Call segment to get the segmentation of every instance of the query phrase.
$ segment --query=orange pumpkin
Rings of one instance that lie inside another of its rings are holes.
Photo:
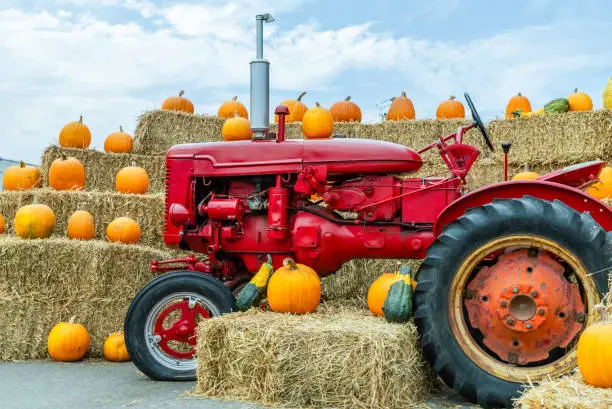
[[[605,167],[601,172],[598,177],[599,181],[591,186],[587,189],[587,193],[598,199],[605,199],[612,198],[612,167]]]
[[[117,191],[123,193],[144,194],[148,191],[149,183],[149,178],[147,173],[143,168],[139,167],[132,161],[132,165],[121,169],[117,174],[115,183]]]
[[[108,135],[105,140],[104,144],[104,148],[105,152],[114,153],[131,153],[133,146],[133,140],[132,136],[125,132],[124,132],[122,127],[120,125],[119,132],[115,132]]]
[[[3,177],[3,183],[4,189],[8,191],[27,190],[40,187],[41,185],[40,170],[36,167],[27,165],[22,161],[17,165],[8,167],[5,171]]]
[[[602,388],[612,388],[612,350],[610,341],[612,340],[612,321],[609,320],[603,306],[599,304],[596,308],[600,311],[601,320],[588,326],[580,336],[577,346],[577,364],[580,372],[585,382],[592,386]]]
[[[192,102],[187,98],[183,97],[184,91],[180,89],[179,95],[177,96],[168,97],[162,104],[161,110],[165,110],[174,111],[178,111],[194,114],[194,106]]]
[[[329,110],[332,115],[334,122],[361,122],[362,114],[359,106],[355,103],[351,101],[351,97],[349,95],[344,101],[340,101],[335,103],[331,106]]]
[[[269,281],[267,291],[267,298],[271,310],[277,312],[291,313],[300,314],[314,312],[320,303],[321,289],[321,285],[320,280],[316,272],[311,268],[305,265],[296,263],[291,259],[285,259],[282,267],[275,271]]]
[[[463,104],[459,101],[455,100],[455,96],[450,96],[449,99],[440,103],[437,109],[436,114],[436,118],[440,119],[461,118],[465,118],[465,110]]]
[[[79,210],[74,212],[68,220],[67,229],[67,235],[70,239],[85,240],[90,240],[94,238],[95,234],[95,225],[93,216],[88,212],[83,210]]]
[[[532,111],[531,107],[530,102],[527,97],[523,96],[520,92],[517,95],[512,97],[509,101],[506,108],[505,114],[507,118],[513,118],[519,116],[518,111],[520,111],[523,115]]]
[[[285,123],[294,122],[301,122],[308,108],[301,100],[307,92],[305,91],[298,96],[297,100],[286,100],[282,101],[280,105],[286,106],[289,110],[289,114],[285,116]],[[278,115],[275,115],[275,122],[278,123]]]
[[[30,204],[19,208],[15,215],[14,224],[15,231],[18,236],[25,239],[40,239],[49,237],[54,229],[56,224],[56,218],[54,213],[51,208],[43,204]]]
[[[116,332],[109,335],[105,341],[103,347],[103,352],[106,359],[110,361],[117,362],[122,362],[129,361],[130,357],[125,344],[124,333],[122,332]]]
[[[384,317],[383,307],[391,285],[406,278],[396,273],[385,273],[378,277],[371,285],[368,292],[367,299],[368,308],[374,315]],[[411,279],[411,283],[414,291],[416,288],[416,282]]]
[[[78,159],[72,157],[68,158],[62,155],[62,157],[54,160],[49,169],[49,186],[56,190],[81,190],[85,187],[86,175],[84,167]]]
[[[238,112],[236,111],[233,118],[230,118],[226,120],[222,128],[222,135],[225,141],[251,140],[252,136],[252,132],[250,128],[249,120],[238,115]]]
[[[569,111],[589,111],[593,109],[593,104],[591,99],[589,95],[585,93],[581,92],[576,88],[573,93],[567,99],[569,103]]]
[[[401,97],[395,97],[393,100],[386,116],[386,120],[410,120],[415,119],[415,111],[414,106],[412,102],[407,96],[405,91],[402,91]]]
[[[74,317],[68,322],[60,322],[53,327],[48,336],[47,347],[49,355],[56,361],[68,362],[81,360],[85,355],[88,349],[90,341],[90,337],[88,331],[82,324],[74,323]]]
[[[5,229],[5,223],[4,218],[0,213],[0,235],[4,233]]]
[[[83,122],[83,116],[81,115],[78,122],[74,121],[67,124],[61,129],[59,136],[59,144],[61,147],[82,148],[80,149],[88,148],[91,142],[91,133],[88,127]]]
[[[306,139],[320,139],[331,138],[333,131],[333,118],[330,111],[320,106],[319,102],[315,102],[316,106],[307,110],[302,120],[302,130]]]
[[[223,103],[220,107],[218,111],[218,118],[232,118],[237,111],[238,115],[242,117],[247,119],[249,118],[247,110],[245,106],[241,102],[237,101],[237,96],[234,96],[231,100]]]
[[[126,244],[130,244],[139,243],[141,232],[139,225],[132,219],[128,217],[119,217],[114,220],[107,226],[106,233],[108,239],[112,242],[118,242]]]

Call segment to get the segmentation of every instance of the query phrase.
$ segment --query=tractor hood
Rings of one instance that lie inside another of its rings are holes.
[[[289,173],[300,172],[304,167],[326,165],[328,173],[407,173],[417,171],[422,165],[421,157],[417,152],[405,146],[388,142],[360,139],[327,139],[323,140],[287,140],[279,143],[273,140],[261,140],[183,144],[174,146],[168,151],[167,159],[195,159],[194,173],[209,176],[216,175],[223,176],[254,174]]]

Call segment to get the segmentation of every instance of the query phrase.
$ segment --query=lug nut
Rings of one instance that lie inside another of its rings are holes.
[[[506,322],[507,322],[507,324],[512,326],[512,324],[513,326],[515,322],[514,321],[512,318],[508,318]]]
[[[513,293],[516,293],[514,294],[518,293],[519,290],[518,287],[514,287],[513,289]]]
[[[501,307],[505,308],[507,306],[507,302],[505,301],[501,301],[500,306],[501,304]]]
[[[532,297],[536,297],[538,296],[538,292],[535,290],[534,289],[531,293]]]
[[[545,314],[545,310],[543,309],[539,309],[538,311],[539,315],[543,315]]]
[[[532,327],[533,327],[531,323],[527,323],[526,326],[527,329],[532,329]]]
[[[576,315],[576,321],[580,323],[584,323],[586,318],[585,314],[581,313],[580,313]]]

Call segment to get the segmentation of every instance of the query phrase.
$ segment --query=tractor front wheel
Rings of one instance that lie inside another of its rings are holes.
[[[489,204],[468,210],[463,216],[447,226],[429,250],[417,276],[415,321],[419,330],[424,354],[442,380],[448,385],[472,401],[486,408],[512,407],[512,398],[518,397],[524,384],[568,372],[576,366],[575,348],[580,333],[592,320],[594,307],[608,290],[608,269],[612,264],[612,235],[606,233],[588,213],[581,214],[559,201],[549,202],[526,196],[519,199],[498,199]]]
[[[162,275],[149,282],[134,298],[127,312],[124,330],[127,350],[134,364],[146,375],[154,380],[173,381],[195,379],[197,361],[195,357],[196,333],[197,325],[200,320],[218,316],[234,311],[234,298],[231,290],[215,279],[198,272],[178,271]]]

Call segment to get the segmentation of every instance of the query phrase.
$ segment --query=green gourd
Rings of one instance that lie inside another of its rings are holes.
[[[413,289],[411,282],[411,269],[406,266],[400,266],[399,270],[396,274],[400,275],[401,279],[392,284],[389,290],[382,308],[385,318],[388,322],[403,323],[408,321],[412,315]]]
[[[547,113],[565,113],[569,111],[569,101],[565,98],[559,98],[551,101],[544,106],[544,111]]]
[[[264,262],[257,273],[253,277],[244,287],[237,296],[236,301],[236,307],[241,311],[245,311],[261,300],[266,292],[266,289],[270,278],[273,272],[272,259],[269,254],[267,257],[267,262]]]

